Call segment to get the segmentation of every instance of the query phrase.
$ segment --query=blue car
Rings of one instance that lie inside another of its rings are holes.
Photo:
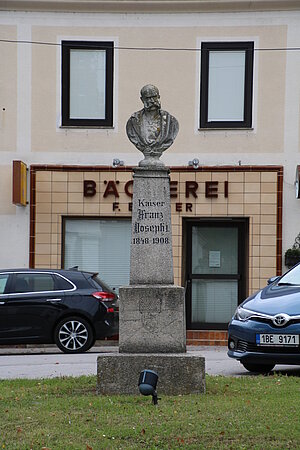
[[[287,364],[300,365],[300,348],[299,344],[300,326],[300,263],[282,276],[269,279],[266,287],[247,298],[243,303],[239,305],[229,325],[228,334],[228,356],[239,360],[246,369],[252,372],[267,373],[271,371],[276,364]]]

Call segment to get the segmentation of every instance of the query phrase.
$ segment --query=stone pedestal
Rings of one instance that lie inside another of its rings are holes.
[[[158,394],[171,395],[198,394],[205,393],[205,358],[201,356],[197,351],[178,354],[103,354],[98,358],[97,365],[97,394],[113,395],[116,394],[139,395],[138,382],[140,372],[146,369],[155,371],[158,375],[158,379],[157,390]]]
[[[122,353],[181,353],[186,351],[185,303],[184,294],[184,289],[173,285],[165,286],[160,285],[152,286],[141,285],[139,286],[130,286],[121,288],[120,292],[119,351]]]

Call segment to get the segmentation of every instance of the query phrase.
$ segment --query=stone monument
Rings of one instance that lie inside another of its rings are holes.
[[[144,155],[144,160],[139,162],[139,167],[164,167],[164,163],[159,159],[163,152],[172,145],[178,133],[179,126],[177,120],[170,114],[166,111],[161,110],[160,98],[158,89],[152,85],[146,85],[141,90],[141,99],[144,105],[143,109],[132,114],[127,123],[126,128],[127,135],[129,139]]]
[[[160,159],[163,152],[173,144],[179,129],[177,120],[168,112],[161,110],[159,91],[154,85],[146,85],[141,90],[141,99],[144,105],[143,109],[133,114],[128,120],[126,128],[128,139],[143,153],[144,158],[134,170],[131,247],[130,258],[130,285],[120,288],[119,354],[105,354],[98,357],[97,368],[97,393],[110,394],[138,394],[137,380],[140,372],[146,368],[158,372],[158,392],[169,394],[202,393],[205,389],[205,359],[195,352],[186,352],[185,300],[183,287],[174,286],[172,246],[170,188],[169,170]]]

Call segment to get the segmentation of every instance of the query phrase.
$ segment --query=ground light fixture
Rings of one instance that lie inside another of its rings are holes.
[[[154,405],[157,405],[158,401],[158,399],[156,390],[157,380],[158,382],[158,377],[157,373],[151,370],[144,370],[140,373],[138,385],[140,393],[145,396],[152,395],[152,401]]]

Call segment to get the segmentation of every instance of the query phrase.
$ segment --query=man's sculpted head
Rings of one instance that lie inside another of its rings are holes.
[[[152,111],[160,109],[161,106],[160,101],[160,97],[158,88],[154,85],[148,84],[143,87],[140,92],[141,97],[140,97],[144,105],[144,109],[147,111]]]

